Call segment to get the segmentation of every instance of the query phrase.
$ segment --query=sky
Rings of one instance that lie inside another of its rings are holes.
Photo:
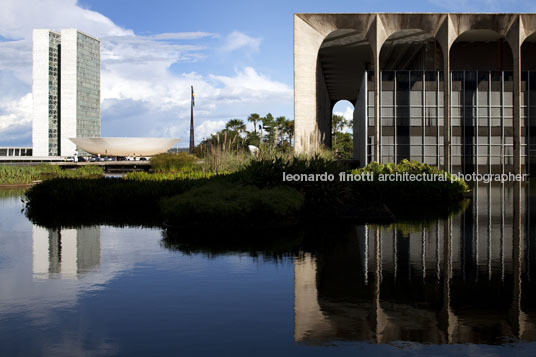
[[[408,0],[404,1],[382,0],[283,1],[205,0],[192,1],[150,0],[0,0],[0,146],[31,146],[32,102],[32,29],[37,28],[61,29],[76,28],[101,39],[101,136],[177,137],[181,139],[179,146],[188,146],[190,111],[190,86],[194,86],[196,99],[195,114],[196,142],[223,128],[228,119],[238,118],[245,121],[250,113],[271,114],[293,119],[293,13],[309,12],[536,12],[536,0]],[[353,109],[349,102],[338,102],[333,112],[351,118]]]

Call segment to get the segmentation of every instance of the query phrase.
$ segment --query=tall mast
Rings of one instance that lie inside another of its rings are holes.
[[[190,132],[190,140],[189,151],[192,152],[194,148],[194,113],[193,109],[195,105],[195,101],[194,94],[193,86],[191,86],[191,113]]]

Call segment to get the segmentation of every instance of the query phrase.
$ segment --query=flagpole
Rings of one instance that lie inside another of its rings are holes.
[[[191,86],[191,113],[190,132],[190,142],[189,149],[190,153],[193,152],[194,146],[194,113],[193,109],[195,104],[194,103],[194,93],[193,86]]]

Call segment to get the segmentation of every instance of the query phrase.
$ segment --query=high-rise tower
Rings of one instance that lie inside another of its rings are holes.
[[[33,156],[69,156],[74,154],[76,146],[68,139],[78,137],[100,137],[100,41],[75,29],[67,29],[57,32],[46,29],[35,29],[33,34]]]

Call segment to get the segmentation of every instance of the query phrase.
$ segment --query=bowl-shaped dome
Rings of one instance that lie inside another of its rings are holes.
[[[174,138],[127,138],[95,137],[90,138],[70,138],[78,147],[87,152],[95,155],[99,154],[105,156],[153,156],[161,153],[166,152],[180,141],[180,139]]]

